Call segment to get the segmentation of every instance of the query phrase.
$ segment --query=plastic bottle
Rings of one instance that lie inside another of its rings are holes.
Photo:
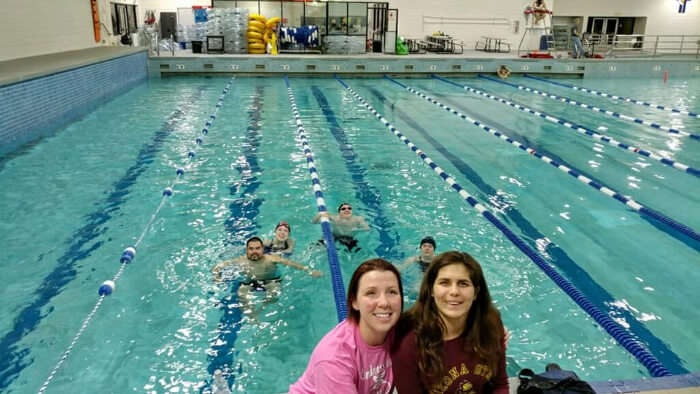
[[[221,370],[218,369],[214,371],[214,377],[212,385],[212,394],[231,394],[228,384],[226,380],[223,376]]]

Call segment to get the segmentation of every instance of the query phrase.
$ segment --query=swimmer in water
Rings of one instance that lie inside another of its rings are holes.
[[[417,263],[420,267],[422,272],[425,272],[432,261],[435,255],[436,241],[430,236],[426,236],[421,240],[420,245],[420,249],[421,253],[419,255],[410,257],[403,262],[400,267],[400,270],[403,270],[412,264]]]
[[[353,251],[353,248],[357,248],[356,251],[360,249],[357,245],[357,241],[354,237],[354,234],[359,231],[369,231],[370,228],[363,217],[359,216],[353,216],[352,207],[349,203],[341,203],[338,209],[338,215],[329,215],[328,212],[319,212],[311,223],[319,223],[322,217],[326,217],[330,220],[334,240],[346,246],[348,251]]]
[[[236,269],[244,275],[245,279],[241,284],[238,290],[238,296],[242,303],[247,304],[250,291],[265,291],[265,297],[264,305],[275,300],[281,289],[281,277],[277,271],[277,264],[281,263],[309,273],[312,277],[320,277],[322,273],[300,264],[275,255],[268,255],[264,254],[263,242],[260,238],[253,236],[246,243],[246,255],[219,262],[211,269],[215,282],[222,282],[225,278],[224,274],[229,267]],[[244,312],[250,313],[253,309],[243,306]]]
[[[275,228],[275,235],[273,239],[267,239],[263,241],[264,252],[268,254],[276,254],[283,255],[292,253],[295,245],[295,241],[289,237],[291,230],[290,225],[285,221],[280,221]]]

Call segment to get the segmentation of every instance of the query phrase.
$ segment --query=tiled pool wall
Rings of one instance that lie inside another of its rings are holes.
[[[301,56],[291,57],[281,56],[213,57],[157,57],[149,59],[149,76],[154,77],[195,73],[206,73],[278,74],[282,73],[314,75],[351,74],[359,75],[404,74],[460,74],[495,73],[501,65],[508,66],[513,74],[524,73],[558,75],[565,77],[600,78],[620,78],[663,77],[664,72],[668,72],[669,78],[687,78],[700,77],[700,59],[677,60],[649,59],[575,60],[547,59],[473,59],[448,57],[404,58],[394,56],[365,58],[357,57],[305,57]]]
[[[495,73],[502,64],[508,66],[513,74],[526,73],[588,78],[662,78],[666,71],[670,79],[700,77],[700,59],[671,60],[662,58],[648,59],[565,60],[559,59],[475,59],[451,57],[400,57],[396,56],[362,57],[318,56],[259,56],[154,57],[149,59],[145,51],[21,82],[0,86],[0,156],[22,145],[49,134],[89,112],[99,105],[151,77],[185,74],[224,74],[239,73],[243,75],[287,74],[331,76],[335,73],[374,76],[393,74],[425,76],[431,74],[475,75],[479,73]]]
[[[147,52],[141,52],[49,75],[7,85],[0,86],[0,156],[13,151],[19,147],[51,133],[63,126],[90,112],[96,107],[147,79]]]

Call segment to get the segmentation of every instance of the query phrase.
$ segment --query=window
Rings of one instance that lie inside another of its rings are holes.
[[[116,3],[111,3],[112,31],[113,35],[121,35],[129,33],[136,33],[138,26],[136,18],[136,5],[131,5]]]

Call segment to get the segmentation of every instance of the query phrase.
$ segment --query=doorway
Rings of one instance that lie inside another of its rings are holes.
[[[174,38],[176,31],[176,12],[160,12],[160,25],[161,39],[169,38],[172,34]]]

